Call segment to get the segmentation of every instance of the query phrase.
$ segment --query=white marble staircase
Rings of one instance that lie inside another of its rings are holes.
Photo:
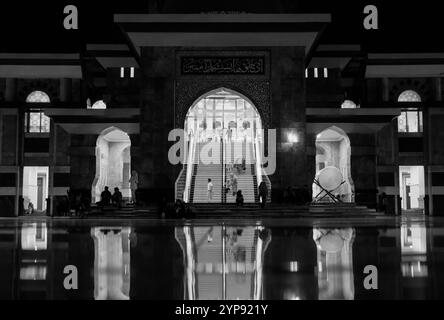
[[[229,164],[241,163],[244,158],[246,165],[246,170],[239,173],[234,168],[233,172],[236,176],[238,184],[238,190],[242,190],[242,195],[243,193],[245,203],[253,203],[257,202],[257,181],[254,168],[255,159],[253,150],[253,146],[251,142],[232,142],[226,144],[224,156],[227,170],[230,166]],[[226,195],[226,203],[235,203],[236,196],[232,194],[232,190]],[[226,170],[226,176],[230,177],[230,171]]]
[[[217,148],[213,149],[218,153],[214,156],[219,160],[217,164],[204,164],[200,158],[201,150],[205,147],[205,143],[199,143],[196,145],[191,184],[191,202],[196,203],[222,203],[222,162],[220,148],[220,144],[217,144]],[[208,188],[208,179],[211,179],[213,184],[213,196],[211,200],[208,197],[207,186]]]

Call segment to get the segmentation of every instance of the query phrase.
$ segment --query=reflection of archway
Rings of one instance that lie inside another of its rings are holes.
[[[315,178],[321,170],[326,167],[331,166],[338,168],[341,172],[345,183],[341,185],[338,189],[333,192],[335,196],[339,195],[342,201],[347,202],[354,202],[354,184],[351,175],[351,146],[350,141],[346,133],[341,129],[335,126],[332,126],[319,133],[316,137],[316,164],[315,162],[316,173]],[[313,196],[317,195],[323,190],[318,186],[313,183]],[[325,196],[324,200],[328,200],[329,198]]]
[[[123,131],[115,127],[111,127],[104,130],[97,139],[96,150],[96,175],[92,187],[92,198],[94,202],[100,201],[100,195],[106,185],[109,187],[111,192],[116,187],[120,189],[124,198],[128,198],[130,195],[129,182],[131,166],[131,158],[130,151],[131,143],[129,135]]]
[[[318,267],[317,271],[319,291],[319,299],[324,300],[343,299],[350,300],[354,299],[354,286],[353,263],[352,253],[353,251],[353,243],[355,235],[355,230],[351,228],[343,229],[325,229],[315,228],[313,231],[313,238],[317,247],[317,253]]]
[[[94,266],[94,298],[97,300],[129,300],[130,292],[130,242],[131,228],[127,227],[108,228],[102,227],[95,227],[91,229],[91,235],[94,240],[95,255]]]

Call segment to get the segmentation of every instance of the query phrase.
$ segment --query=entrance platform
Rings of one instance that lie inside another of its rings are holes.
[[[266,208],[261,208],[259,204],[245,204],[239,207],[233,204],[198,203],[200,204],[191,204],[190,206],[196,218],[218,218],[222,219],[227,218],[237,218],[241,219],[260,218],[280,218],[303,217],[369,217],[384,216],[384,213],[378,212],[374,209],[370,209],[364,206],[343,203],[339,204],[319,204],[303,205],[281,204],[267,204]],[[121,208],[111,207],[100,208],[96,206],[92,206],[90,211],[83,217],[87,219],[92,218],[158,218],[162,217],[159,213],[158,207],[154,205],[143,207],[136,207],[133,205],[126,205]]]

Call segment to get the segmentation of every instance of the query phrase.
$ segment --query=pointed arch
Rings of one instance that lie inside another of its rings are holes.
[[[111,189],[118,187],[122,193],[124,198],[128,198],[130,193],[129,188],[129,182],[131,166],[131,157],[130,152],[131,140],[129,135],[123,130],[115,126],[111,126],[103,130],[98,137],[96,143],[96,174],[92,186],[92,198],[94,202],[100,201],[100,195],[106,185]]]
[[[315,165],[316,170],[315,179],[317,176],[321,167],[333,166],[338,168],[342,174],[345,182],[338,190],[334,191],[343,198],[342,200],[346,202],[354,202],[354,184],[351,173],[351,142],[346,132],[338,126],[332,125],[319,132],[316,136],[316,151],[320,149],[324,151],[323,155],[318,157],[318,152],[316,152]],[[313,183],[313,198],[323,190]],[[321,159],[322,158],[324,162],[324,166],[322,166],[318,163]]]

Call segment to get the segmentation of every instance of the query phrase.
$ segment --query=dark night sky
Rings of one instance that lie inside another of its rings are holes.
[[[444,10],[440,8],[439,1],[426,0],[413,2],[407,1],[383,0],[373,1],[351,0],[326,1],[314,0],[307,1],[295,0],[266,1],[250,0],[225,0],[221,1],[199,0],[154,0],[162,4],[164,12],[172,12],[172,7],[181,12],[223,11],[268,12],[281,12],[284,6],[287,12],[300,13],[332,13],[333,21],[323,36],[322,43],[360,43],[366,50],[374,52],[408,52],[412,51],[425,52],[444,52]],[[121,41],[118,28],[113,23],[113,13],[148,13],[148,0],[101,1],[93,0],[70,0],[44,1],[2,0],[0,6],[0,27],[1,33],[0,52],[32,51],[37,52],[65,52],[78,51],[85,43]],[[76,4],[79,10],[80,31],[68,31],[63,28],[63,7],[68,4]],[[367,31],[362,28],[363,9],[366,4],[378,5],[379,13],[379,31]]]

